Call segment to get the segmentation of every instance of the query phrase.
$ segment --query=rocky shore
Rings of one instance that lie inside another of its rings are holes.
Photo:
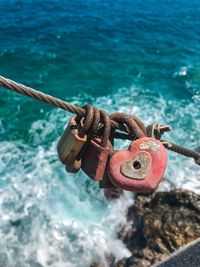
[[[119,262],[115,263],[111,256],[110,267],[149,267],[165,258],[170,254],[178,249],[182,246],[200,237],[200,195],[198,195],[193,192],[185,190],[174,190],[170,192],[158,192],[151,194],[137,194],[134,205],[130,207],[127,214],[128,224],[122,228],[118,236],[132,253],[132,257],[123,259]],[[115,198],[123,192],[110,192],[110,196]],[[94,267],[105,267],[102,263],[91,265]],[[109,196],[109,192],[106,192],[108,197]]]

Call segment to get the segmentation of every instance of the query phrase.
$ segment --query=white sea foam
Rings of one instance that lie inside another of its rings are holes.
[[[98,189],[98,185],[90,180],[81,172],[75,175],[65,173],[63,166],[59,163],[56,153],[56,140],[51,141],[49,146],[44,146],[45,140],[55,139],[55,131],[59,132],[69,118],[63,111],[53,110],[46,120],[40,120],[33,123],[29,133],[34,146],[27,145],[22,141],[12,142],[5,141],[0,143],[0,214],[1,218],[0,231],[0,266],[51,266],[55,267],[66,266],[82,267],[89,266],[91,262],[101,259],[106,262],[106,255],[112,254],[118,259],[131,255],[121,241],[117,240],[117,232],[126,221],[126,210],[133,202],[132,193],[127,193],[119,200],[109,202],[104,197],[102,191]],[[198,133],[196,129],[200,129],[199,111],[195,104],[184,101],[177,102],[172,100],[168,101],[158,94],[153,96],[148,90],[140,90],[136,88],[120,89],[116,94],[109,97],[100,97],[93,101],[94,105],[105,109],[110,113],[118,111],[129,113],[132,100],[134,100],[134,106],[132,112],[146,122],[146,126],[153,122],[170,123],[174,128],[174,133],[166,135],[173,140],[193,148],[198,147]],[[200,185],[199,181],[200,171],[191,159],[187,159],[169,152],[170,158],[165,179],[158,190],[170,189],[176,187],[190,189],[200,193]],[[119,142],[118,147],[128,148],[128,142]],[[78,97],[74,102],[81,104]],[[190,127],[187,132],[188,123]]]
[[[116,234],[122,224],[126,222],[125,214],[128,206],[133,202],[128,193],[121,199],[115,202],[108,202],[104,197],[102,192],[82,173],[75,176],[66,174],[63,168],[58,161],[56,155],[56,143],[54,142],[49,150],[45,150],[41,145],[34,150],[20,142],[13,143],[9,142],[2,142],[0,145],[0,170],[1,182],[0,205],[1,223],[0,230],[1,236],[0,245],[2,249],[1,254],[4,266],[35,266],[36,263],[42,266],[89,266],[90,263],[100,258],[106,261],[106,255],[112,254],[118,259],[131,254],[117,238]],[[7,244],[6,248],[3,244]]]

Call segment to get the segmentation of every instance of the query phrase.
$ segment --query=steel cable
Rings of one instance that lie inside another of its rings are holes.
[[[75,105],[46,94],[27,86],[21,84],[11,80],[2,76],[0,76],[0,87],[2,87],[18,93],[38,100],[44,102],[71,113],[74,113],[80,116],[85,117],[86,113],[85,109]],[[193,158],[194,159],[196,163],[200,165],[200,153],[197,152],[170,142],[163,140],[163,143],[167,149],[182,155]],[[129,127],[121,123],[116,122],[118,121],[111,120],[111,126],[116,129],[118,129],[122,131],[126,131],[129,135],[125,135],[118,133],[118,137],[122,136],[123,137],[127,136],[127,139],[130,139],[132,133],[130,133]],[[134,118],[141,129],[141,122],[138,118],[133,116],[133,120]]]

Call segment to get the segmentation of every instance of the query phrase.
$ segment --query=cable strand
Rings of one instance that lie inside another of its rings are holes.
[[[57,98],[41,92],[32,88],[13,81],[9,79],[2,76],[0,76],[0,87],[7,89],[26,96],[33,98],[51,105],[53,106],[61,109],[84,117],[86,113],[85,109],[75,105],[59,99]],[[194,158],[197,163],[200,161],[200,153],[197,152],[173,143],[163,140],[162,140],[164,145],[167,149],[190,158]],[[132,134],[127,126],[122,123],[118,122],[114,120],[110,120],[112,128],[127,132],[129,134],[127,135],[122,134],[124,133],[119,133],[115,135],[119,137],[121,136],[124,139],[131,139],[133,135]],[[141,126],[142,126],[142,122],[137,118],[133,117],[135,121],[136,121],[139,128],[144,131]]]

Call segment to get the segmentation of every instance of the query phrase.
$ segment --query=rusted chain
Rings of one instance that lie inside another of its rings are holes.
[[[32,88],[13,81],[2,76],[0,76],[0,87],[2,87],[18,93],[38,100],[47,103],[56,107],[62,109],[71,113],[74,113],[78,115],[83,117],[87,114],[85,109],[69,103],[36,90]],[[167,149],[188,157],[194,158],[196,163],[200,165],[200,153],[197,152],[170,142],[163,140],[162,141],[163,143]],[[112,120],[110,121],[112,128],[127,132],[129,134],[119,133],[115,133],[115,136],[119,138],[133,140],[134,136],[133,134],[125,124]],[[142,125],[142,122],[136,117],[132,117],[133,120],[135,120],[139,128],[144,132]]]

